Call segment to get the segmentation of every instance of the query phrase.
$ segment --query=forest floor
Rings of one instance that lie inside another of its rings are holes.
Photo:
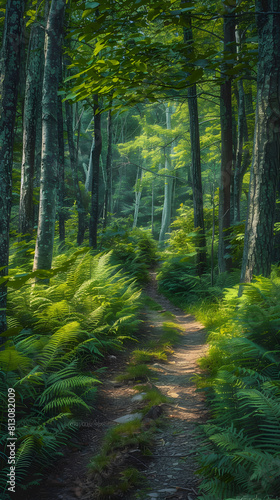
[[[186,314],[157,292],[155,273],[151,273],[151,281],[144,292],[162,307],[162,311],[147,310],[142,312],[141,319],[143,321],[137,346],[133,345],[132,349],[141,348],[141,342],[158,336],[164,319],[164,312],[173,313],[172,321],[178,324],[182,333],[179,343],[173,349],[173,354],[169,355],[167,362],[157,362],[149,366],[156,375],[151,384],[157,387],[162,393],[170,398],[170,404],[162,404],[164,425],[155,436],[155,445],[152,450],[152,456],[144,460],[131,456],[131,466],[140,466],[141,473],[147,478],[140,487],[123,495],[124,500],[140,499],[145,500],[157,499],[184,500],[195,500],[198,496],[199,477],[194,474],[197,467],[195,459],[202,438],[199,435],[197,424],[204,423],[207,419],[207,411],[202,393],[196,391],[192,377],[201,371],[196,361],[204,355],[208,349],[205,343],[206,333],[202,325],[191,316]],[[93,415],[82,423],[77,433],[63,452],[64,454],[47,473],[41,485],[27,493],[21,493],[20,498],[24,500],[61,500],[96,499],[94,480],[87,475],[87,466],[91,458],[99,452],[105,433],[112,425],[116,425],[115,419],[136,411],[142,403],[131,401],[137,393],[131,384],[116,382],[116,376],[123,372],[129,360],[129,351],[115,356],[109,356],[106,361],[108,368],[101,378],[103,384],[98,389],[98,395]]]

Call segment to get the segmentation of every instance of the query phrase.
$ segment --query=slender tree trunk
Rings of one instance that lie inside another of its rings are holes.
[[[154,182],[152,179],[152,191],[151,208],[151,230],[152,236],[154,233]]]
[[[85,189],[87,192],[91,192],[92,178],[93,174],[92,155],[94,149],[95,139],[93,135],[93,137],[89,158],[89,163],[86,175],[85,185]]]
[[[108,210],[108,206],[110,205],[111,195],[112,197],[111,189],[112,167],[112,144],[113,134],[112,117],[112,113],[111,109],[112,105],[111,101],[110,108],[108,114],[107,131],[108,141],[108,145],[106,161],[106,181],[104,197],[104,204],[103,227],[104,230],[107,224]]]
[[[24,6],[24,1],[20,2],[16,0],[8,0],[6,4],[6,11],[1,54],[0,107],[0,277],[6,275],[8,271],[9,251],[9,231],[12,191],[12,175],[14,132],[17,102],[20,61],[20,51],[22,31]],[[0,288],[0,334],[6,330],[6,312],[7,288],[3,284]]]
[[[164,202],[162,214],[161,228],[159,238],[159,242],[163,244],[166,238],[166,234],[169,229],[171,218],[172,194],[172,189],[173,179],[170,177],[165,177],[164,194]],[[168,173],[171,169],[171,157],[172,147],[165,147],[165,168]],[[171,130],[171,121],[172,107],[168,105],[166,107],[166,126],[167,130]]]
[[[203,197],[201,173],[200,143],[199,124],[198,115],[197,94],[196,83],[188,88],[188,105],[190,120],[190,133],[191,143],[192,165],[192,180],[193,196],[194,218],[194,225],[198,233],[198,236],[196,240],[197,254],[197,273],[200,277],[206,269],[206,244],[203,207]],[[187,44],[188,53],[192,56],[194,51],[193,46],[193,37],[191,25],[191,20],[189,21],[190,27],[184,29],[184,40]]]
[[[241,78],[237,84],[238,88],[237,92],[238,110],[238,122],[237,145],[233,185],[233,220],[235,223],[240,221],[240,206],[242,186],[243,178],[250,163],[250,154],[248,148],[244,148],[248,143],[248,132],[245,103],[245,95],[243,81]],[[237,47],[238,53],[241,49],[240,45],[241,41],[239,30],[236,30],[236,37]]]
[[[64,156],[64,127],[62,98],[58,94],[57,111],[58,137],[58,208],[59,230],[59,239],[61,245],[65,242],[65,222],[64,201],[65,193]],[[62,58],[61,56],[60,67],[60,82],[62,82]]]
[[[55,228],[56,206],[57,176],[58,149],[57,100],[57,96],[59,80],[59,71],[60,55],[62,43],[62,35],[64,12],[66,0],[52,0],[48,20],[46,31],[45,50],[45,62],[43,84],[42,109],[42,141],[41,174],[40,199],[38,228],[33,269],[50,269],[52,264],[53,245]]]
[[[224,83],[221,85],[220,98],[221,137],[221,177],[219,195],[219,241],[218,254],[219,272],[230,271],[232,262],[230,255],[230,239],[229,230],[231,221],[230,218],[231,178],[232,174],[233,154],[232,114],[231,87],[231,79],[225,75],[228,67],[226,61],[222,66],[222,75],[225,79]],[[224,15],[224,47],[225,55],[233,53],[233,45],[235,42],[235,20],[232,9],[225,2],[224,7],[226,12]]]
[[[143,170],[141,168],[141,172],[138,171],[140,170],[138,167],[137,171],[135,187],[135,200],[134,217],[133,224],[132,228],[133,228],[137,227],[138,217],[139,213],[140,203],[142,191],[142,187],[141,183],[143,174]],[[139,183],[139,187],[138,185]]]
[[[41,26],[35,23],[31,29],[28,53],[27,72],[24,104],[23,127],[23,150],[21,172],[20,207],[19,208],[19,233],[32,235],[34,224],[34,214],[33,191],[35,167],[35,153],[37,130],[36,124],[38,116],[40,116],[40,108],[42,96],[42,88],[44,61],[44,31]]]
[[[102,149],[101,119],[101,115],[99,107],[98,95],[94,95],[94,100],[94,148],[92,152],[92,159],[93,171],[91,193],[92,194],[91,199],[90,225],[89,228],[89,246],[93,248],[97,248],[97,232],[98,226],[99,204],[99,171],[100,157]]]
[[[85,222],[85,211],[81,192],[79,184],[78,176],[77,161],[77,153],[74,141],[73,118],[72,108],[69,101],[65,101],[66,118],[67,126],[68,145],[69,149],[72,174],[74,190],[77,204],[78,218],[78,223],[77,244],[80,245],[83,243],[85,230],[86,229]]]
[[[250,282],[254,274],[262,274],[266,277],[270,275],[273,244],[273,234],[276,197],[279,175],[280,149],[280,27],[279,19],[280,0],[256,0],[256,10],[259,44],[259,56],[257,82],[257,97],[254,144],[251,171],[247,221],[245,234],[243,260],[241,275],[241,282]]]

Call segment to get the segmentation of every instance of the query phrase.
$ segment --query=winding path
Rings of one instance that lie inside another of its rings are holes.
[[[204,422],[207,415],[202,393],[196,391],[192,378],[199,370],[197,360],[205,354],[207,349],[205,342],[206,333],[202,325],[191,316],[186,314],[157,292],[155,273],[151,273],[151,282],[144,291],[163,308],[161,312],[151,311],[144,312],[142,329],[146,339],[158,333],[164,320],[162,311],[169,311],[176,317],[171,319],[181,327],[182,333],[180,342],[166,363],[154,363],[151,367],[156,373],[157,380],[152,383],[171,399],[171,405],[164,404],[164,414],[167,425],[156,437],[156,444],[152,457],[145,465],[144,473],[147,479],[147,487],[132,492],[124,496],[124,500],[149,500],[153,499],[188,500],[197,500],[199,480],[195,473],[197,465],[194,459],[200,444],[197,424]],[[20,496],[21,500],[61,500],[94,499],[86,472],[90,458],[98,452],[104,435],[114,419],[136,410],[132,400],[135,390],[130,385],[124,386],[115,382],[115,378],[129,360],[129,352],[116,356],[107,357],[108,368],[99,391],[99,395],[93,415],[83,422],[69,449],[63,450],[65,454],[49,472],[42,484],[34,490]]]

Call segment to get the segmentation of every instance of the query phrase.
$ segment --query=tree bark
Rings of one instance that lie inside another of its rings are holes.
[[[165,178],[164,193],[164,203],[162,212],[162,216],[161,227],[159,237],[159,241],[162,245],[166,238],[166,234],[169,229],[171,218],[172,193],[172,188],[173,180],[170,176]],[[168,173],[171,169],[171,158],[172,146],[165,147],[165,168]],[[167,130],[171,130],[171,122],[172,108],[169,104],[166,107],[166,126]]]
[[[107,224],[108,212],[108,207],[111,203],[111,198],[112,194],[111,190],[112,168],[112,141],[113,137],[112,114],[111,107],[112,103],[111,101],[108,116],[107,129],[108,145],[106,161],[106,181],[104,197],[104,204],[103,227],[104,230]]]
[[[80,245],[83,243],[85,230],[86,229],[85,220],[85,210],[84,206],[78,178],[77,161],[77,150],[75,146],[74,140],[73,119],[73,115],[71,107],[69,101],[65,101],[66,118],[67,126],[68,148],[69,146],[70,160],[74,190],[77,204],[78,218],[78,223],[77,244]]]
[[[133,224],[132,228],[133,228],[137,227],[138,217],[139,213],[140,203],[142,191],[142,183],[143,171],[141,168],[141,172],[139,172],[140,168],[138,168],[137,171],[135,187],[135,200],[134,217]],[[138,180],[139,182],[139,188],[138,185]]]
[[[257,97],[253,157],[251,169],[248,209],[244,246],[243,261],[241,275],[241,282],[251,282],[254,273],[269,276],[271,270],[274,218],[279,175],[280,147],[280,27],[279,19],[280,1],[264,0],[256,0],[256,13],[259,43],[259,56],[257,82]]]
[[[93,248],[97,248],[97,232],[98,226],[99,204],[99,171],[100,157],[102,149],[101,119],[101,112],[100,114],[98,95],[94,95],[94,147],[92,153],[92,163],[93,171],[91,191],[91,209],[90,214],[89,237],[89,246]]]
[[[192,166],[192,180],[193,196],[194,224],[195,228],[198,233],[198,237],[196,238],[197,256],[197,273],[200,277],[206,269],[206,244],[203,207],[203,196],[201,174],[200,142],[199,125],[198,115],[197,94],[196,83],[188,88],[188,105],[190,121],[190,134],[191,144]],[[189,21],[190,27],[184,29],[184,40],[187,44],[188,53],[192,56],[194,51],[193,46],[193,37],[191,25],[191,20]]]
[[[228,66],[226,62],[222,64],[221,73],[225,80],[221,85],[220,96],[221,141],[221,177],[219,193],[219,235],[218,258],[219,272],[230,271],[232,262],[231,260],[229,247],[230,243],[229,230],[231,221],[230,216],[231,180],[232,173],[233,153],[232,116],[231,85],[231,79],[225,74]],[[233,13],[233,9],[225,4],[224,25],[224,49],[225,55],[233,53],[233,45],[235,42],[235,19]]]
[[[41,163],[40,196],[38,228],[33,270],[42,269],[47,270],[51,268],[55,227],[57,179],[58,177],[57,167],[58,157],[58,142],[57,137],[58,133],[57,114],[57,96],[59,80],[59,71],[60,55],[62,43],[62,34],[64,13],[66,0],[52,0],[46,29],[45,52],[45,62],[43,84],[42,109],[42,150]]]
[[[1,53],[0,110],[0,276],[4,276],[8,273],[9,250],[9,231],[12,191],[12,173],[13,155],[14,129],[16,113],[20,63],[20,51],[22,32],[24,5],[24,1],[20,2],[16,0],[8,0],[6,6],[5,24],[4,29]],[[6,317],[7,288],[4,285],[0,287],[0,333],[4,332],[7,326]]]
[[[19,233],[32,235],[34,224],[34,212],[33,193],[35,166],[35,153],[37,130],[36,124],[37,120],[40,115],[40,108],[42,97],[42,87],[44,63],[44,31],[41,26],[36,23],[32,25],[29,43],[27,69],[24,104],[23,127],[23,148],[21,172],[20,207],[19,208]]]
[[[65,217],[64,206],[65,188],[64,155],[65,151],[64,144],[64,127],[62,97],[58,94],[57,111],[58,137],[58,208],[59,230],[59,240],[62,245],[65,241]],[[62,58],[61,56],[60,65],[60,83],[62,83]]]
[[[248,143],[248,130],[246,114],[245,99],[245,95],[243,81],[241,78],[237,83],[238,119],[237,147],[233,183],[233,220],[235,223],[240,222],[241,217],[240,214],[240,206],[242,187],[243,178],[250,163],[250,152],[246,146]],[[237,48],[238,52],[241,50],[241,38],[238,29],[236,35]],[[243,149],[245,144],[245,150]]]

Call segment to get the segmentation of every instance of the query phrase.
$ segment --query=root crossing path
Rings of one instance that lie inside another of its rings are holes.
[[[155,374],[152,384],[158,388],[162,393],[170,398],[170,404],[163,404],[165,426],[155,435],[156,441],[152,457],[142,462],[141,471],[147,479],[138,489],[130,491],[123,496],[123,500],[194,500],[198,498],[199,479],[195,472],[198,466],[194,458],[200,448],[199,424],[206,421],[206,409],[202,393],[196,391],[192,377],[200,371],[197,361],[208,351],[205,342],[206,333],[202,325],[191,316],[186,314],[157,292],[155,273],[151,273],[151,280],[145,291],[147,295],[162,307],[162,311],[146,310],[142,316],[143,322],[137,347],[141,348],[141,338],[146,341],[160,334],[161,328],[168,312],[174,315],[171,320],[179,325],[182,332],[180,343],[175,347],[167,362],[157,362],[149,366]],[[95,486],[87,476],[87,466],[91,458],[99,452],[106,432],[112,425],[117,425],[113,420],[138,410],[133,398],[137,392],[133,389],[133,385],[124,385],[115,382],[117,375],[123,372],[130,355],[126,352],[117,356],[108,356],[107,362],[108,368],[102,376],[102,384],[93,414],[85,421],[68,448],[62,451],[63,455],[49,471],[40,486],[21,495],[21,500],[56,500],[97,499]],[[135,467],[136,462],[130,464]]]

